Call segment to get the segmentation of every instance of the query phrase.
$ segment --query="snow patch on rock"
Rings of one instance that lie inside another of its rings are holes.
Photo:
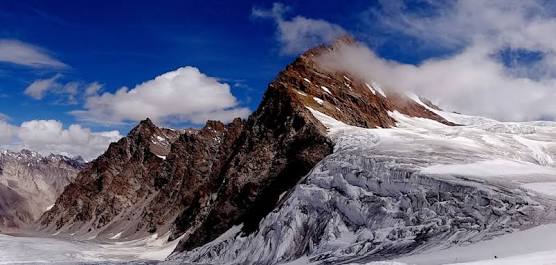
[[[332,95],[331,91],[326,87],[325,86],[321,86],[322,89],[327,93],[331,95]]]
[[[318,104],[323,105],[324,104],[324,100],[321,99],[317,97],[313,97],[313,98]]]

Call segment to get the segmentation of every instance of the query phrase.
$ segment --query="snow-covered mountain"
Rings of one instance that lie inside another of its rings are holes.
[[[188,250],[212,241],[233,226],[244,222],[244,232],[253,232],[261,219],[275,208],[282,193],[288,191],[321,160],[332,152],[332,143],[326,132],[326,128],[315,118],[307,107],[320,111],[348,124],[368,128],[395,126],[396,120],[387,113],[395,111],[415,117],[428,118],[449,125],[450,123],[424,106],[408,99],[405,95],[384,92],[377,84],[367,84],[344,73],[326,72],[312,59],[331,48],[322,46],[308,51],[283,70],[270,85],[259,108],[245,121],[238,119],[227,125],[210,120],[202,129],[181,131],[159,128],[148,120],[141,122],[127,137],[111,145],[105,153],[91,163],[64,192],[53,207],[40,219],[41,229],[49,233],[64,233],[86,238],[96,237],[109,239],[117,235],[123,239],[141,238],[154,234],[163,235],[170,233],[171,240],[183,237],[177,251]],[[340,42],[352,42],[348,38]]]
[[[246,232],[242,223],[238,223],[210,243],[170,256],[168,263],[205,264],[278,264],[296,261],[321,264],[363,263],[375,260],[385,260],[436,249],[468,244],[553,221],[556,191],[556,123],[550,122],[511,123],[444,112],[413,94],[397,94],[380,88],[378,84],[365,84],[346,73],[321,76],[322,72],[310,73],[298,71],[301,85],[294,86],[295,91],[303,100],[304,106],[327,130],[327,136],[334,144],[334,151],[322,160],[291,190],[282,194],[276,208],[263,219],[251,233]],[[395,105],[389,109],[357,107],[358,98],[366,106],[375,106],[376,102]],[[367,88],[376,97],[361,99],[359,87]],[[420,106],[428,111],[408,111],[408,106]],[[370,123],[367,115],[382,122]],[[309,52],[299,59],[308,58],[316,54]],[[395,126],[389,127],[382,121],[392,121]],[[405,107],[395,106],[400,101]]]
[[[23,150],[19,152],[5,151],[0,152],[0,231],[18,229],[31,224],[40,217],[41,214],[53,206],[55,200],[62,192],[65,187],[74,180],[79,170],[83,168],[85,162],[80,158],[71,158],[60,155],[55,155],[43,156],[35,152],[27,150]]]
[[[363,263],[399,258],[434,250],[473,243],[554,221],[556,186],[556,122],[500,122],[484,118],[444,112],[429,102],[410,93],[401,92],[359,79],[349,73],[326,70],[313,60],[324,53],[334,52],[336,45],[357,45],[350,39],[342,39],[334,45],[317,47],[303,54],[283,70],[270,85],[259,108],[246,120],[237,119],[227,125],[211,120],[201,129],[178,131],[156,127],[150,120],[142,121],[128,136],[110,146],[107,152],[91,163],[61,195],[54,206],[40,220],[41,230],[52,234],[71,235],[77,238],[113,241],[138,240],[142,238],[164,238],[179,243],[166,264],[284,264],[290,262],[325,264]]]

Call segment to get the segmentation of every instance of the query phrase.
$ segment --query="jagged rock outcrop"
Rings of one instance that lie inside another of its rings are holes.
[[[71,158],[60,155],[55,155],[43,156],[37,153],[27,150],[23,150],[19,152],[3,151],[0,155],[0,230],[12,230],[25,228],[39,218],[41,214],[54,204],[56,197],[60,195],[65,187],[75,179],[79,170],[83,169],[85,162],[80,158]]]
[[[172,143],[177,139],[180,133],[174,130],[158,128],[147,118],[131,131],[128,135],[117,142],[110,145],[105,153],[90,163],[88,167],[79,173],[75,181],[66,188],[50,211],[46,212],[40,219],[40,224],[45,231],[70,231],[83,234],[90,232],[98,233],[98,229],[105,227],[127,209],[133,209],[155,191],[155,184],[151,176],[151,172],[155,171],[161,167]]]
[[[299,100],[293,96],[293,92],[285,82],[277,81],[272,83],[266,93],[260,108],[250,117],[240,139],[237,144],[235,152],[221,173],[222,178],[221,187],[217,190],[215,202],[206,214],[195,216],[202,221],[197,227],[187,230],[187,235],[178,247],[177,251],[192,248],[212,240],[235,224],[244,223],[246,231],[254,229],[260,219],[273,209],[280,195],[291,188],[319,161],[332,152],[332,144],[326,136],[325,128],[313,117]]]
[[[215,121],[210,121],[200,130],[182,135],[174,144],[172,150],[162,168],[154,174],[155,186],[159,191],[146,207],[146,211],[142,214],[139,226],[146,226],[150,232],[172,230],[171,239],[177,238],[182,234],[205,214],[215,201],[217,193],[223,184],[222,171],[235,151],[236,144],[242,133],[245,123],[240,119],[236,119],[228,125]],[[160,224],[168,225],[168,229],[161,228]]]

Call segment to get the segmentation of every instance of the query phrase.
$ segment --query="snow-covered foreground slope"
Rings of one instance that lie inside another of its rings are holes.
[[[335,143],[334,153],[321,161],[295,189],[282,197],[281,205],[261,222],[257,232],[247,235],[231,231],[213,242],[188,252],[173,255],[168,263],[185,262],[204,264],[278,264],[300,259],[307,263],[328,264],[361,263],[403,257],[433,249],[443,249],[488,239],[553,221],[556,192],[550,187],[556,187],[556,124],[550,122],[504,123],[487,119],[439,112],[444,118],[464,126],[447,126],[431,120],[407,117],[395,112],[390,114],[398,121],[398,127],[389,129],[364,129],[346,125],[316,111],[310,110],[329,130],[329,134]],[[420,264],[436,264],[431,260]],[[467,260],[480,259],[485,257],[471,257]]]
[[[549,265],[556,264],[556,224],[546,224],[526,230],[500,236],[493,239],[479,242],[465,246],[456,247],[440,250],[436,249],[432,249],[423,253],[400,258],[393,261],[371,262],[366,265],[384,265],[435,264],[458,265]]]
[[[172,251],[178,242],[167,243],[168,235],[157,238],[156,234],[149,238],[140,240],[117,242],[103,242],[70,240],[58,238],[47,238],[20,236],[12,236],[0,234],[0,264],[36,264],[40,263],[59,264],[74,264],[84,262],[108,262],[148,260],[164,260]]]
[[[543,225],[526,230],[500,236],[490,240],[478,242],[467,246],[456,247],[442,250],[431,250],[427,252],[398,259],[395,261],[407,264],[447,264],[500,265],[504,264],[509,265],[519,264],[540,265],[556,264],[556,224]]]

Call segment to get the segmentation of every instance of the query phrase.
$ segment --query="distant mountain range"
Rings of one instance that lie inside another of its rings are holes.
[[[27,150],[21,150],[20,152],[4,151],[0,152],[0,231],[10,231],[16,229],[21,229],[33,224],[41,215],[44,212],[52,207],[56,199],[62,192],[67,185],[74,180],[78,172],[85,166],[85,162],[80,157],[72,158],[60,155],[55,155],[43,156],[35,152]]]

